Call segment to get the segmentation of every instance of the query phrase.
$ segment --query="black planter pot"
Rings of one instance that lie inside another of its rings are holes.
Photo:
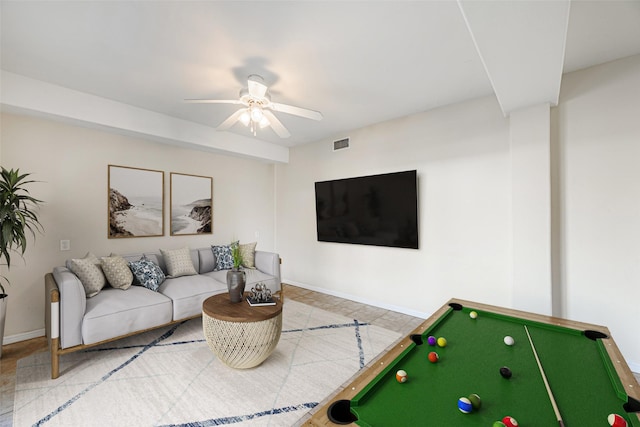
[[[226,277],[230,299],[231,302],[236,303],[242,301],[246,282],[246,277],[245,272],[241,270],[234,269],[228,271]]]

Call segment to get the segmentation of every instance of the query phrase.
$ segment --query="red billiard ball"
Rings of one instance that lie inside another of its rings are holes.
[[[518,422],[512,417],[508,416],[505,416],[502,420],[506,427],[516,427],[518,426]]]
[[[627,425],[626,421],[620,415],[616,414],[610,414],[607,419],[610,426],[615,427],[626,427]]]
[[[435,352],[430,352],[428,355],[428,360],[433,363],[436,363],[439,359],[439,357],[437,353]]]

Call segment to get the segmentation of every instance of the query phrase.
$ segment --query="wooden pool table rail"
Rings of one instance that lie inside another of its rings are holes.
[[[506,315],[526,320],[550,324],[580,330],[596,330],[612,338],[603,340],[608,355],[613,364],[627,395],[640,401],[640,386],[621,353],[607,327],[580,322],[556,317],[543,315],[452,298],[435,312],[408,335],[400,339],[351,378],[323,402],[315,408],[310,418],[304,421],[303,426],[314,427],[337,426],[327,417],[327,410],[332,403],[338,400],[350,400],[354,397],[381,372],[396,360],[400,354],[413,344],[410,335],[421,334],[426,330],[437,320],[449,310],[451,304],[460,304],[465,307]],[[640,414],[636,415],[640,421]]]

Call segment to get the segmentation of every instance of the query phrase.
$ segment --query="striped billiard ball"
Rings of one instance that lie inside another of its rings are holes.
[[[473,407],[471,402],[468,398],[464,397],[462,397],[458,399],[458,407],[461,412],[465,413],[469,413],[472,411]]]

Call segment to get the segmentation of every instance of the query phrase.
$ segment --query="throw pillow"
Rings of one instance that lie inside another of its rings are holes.
[[[133,274],[134,278],[133,284],[145,287],[153,291],[157,292],[159,287],[165,279],[165,276],[161,268],[156,264],[145,256],[140,259],[141,260],[129,262],[129,266]]]
[[[166,265],[167,271],[169,277],[177,277],[198,274],[194,267],[189,248],[185,246],[185,248],[170,250],[161,250]]]
[[[239,245],[240,254],[242,258],[242,265],[246,268],[255,269],[255,248],[258,242],[252,242],[254,243],[242,244]]]
[[[126,260],[120,256],[112,254],[110,257],[105,257],[101,258],[101,263],[102,269],[107,280],[110,285],[115,288],[125,290],[129,288],[133,281],[133,275]]]
[[[234,244],[238,244],[238,242],[234,242],[229,245],[212,246],[212,250],[214,255],[216,259],[216,265],[214,271],[224,270],[233,268],[233,262],[232,249]]]
[[[100,261],[96,256],[89,252],[84,258],[78,259],[71,259],[68,264],[70,269],[80,280],[85,289],[86,297],[89,298],[97,295],[107,282],[100,266]]]

